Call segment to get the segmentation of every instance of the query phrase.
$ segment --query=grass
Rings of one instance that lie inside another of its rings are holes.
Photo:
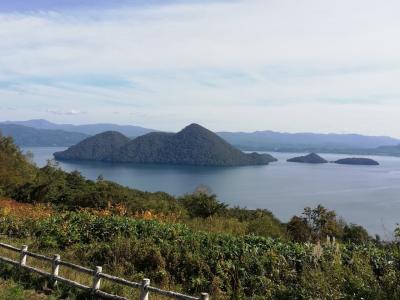
[[[38,291],[34,289],[30,289],[25,287],[24,285],[9,278],[7,279],[0,278],[0,300],[45,300],[58,299],[54,297],[56,296],[46,294],[42,291]]]

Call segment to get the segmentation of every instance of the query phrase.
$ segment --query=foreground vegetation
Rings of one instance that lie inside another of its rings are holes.
[[[12,198],[20,201],[0,200],[0,234],[3,241],[19,245],[28,244],[32,250],[50,254],[59,253],[65,259],[87,266],[103,265],[105,272],[134,280],[149,277],[156,285],[190,293],[209,292],[216,299],[400,299],[400,249],[397,243],[382,243],[376,238],[371,238],[362,227],[338,220],[335,213],[321,206],[305,209],[303,214],[293,217],[289,223],[283,224],[268,211],[230,208],[202,189],[191,195],[175,198],[165,193],[148,193],[126,188],[100,178],[96,181],[87,180],[77,172],[67,173],[50,164],[40,169],[33,165],[19,150],[9,138],[0,137],[0,192],[3,198]],[[12,271],[1,266],[0,275],[4,277]],[[116,287],[108,286],[110,292],[117,291]],[[38,288],[46,284],[39,281]]]
[[[156,220],[147,220],[116,216],[110,216],[101,211],[87,211],[62,213],[52,212],[49,217],[46,210],[37,218],[18,216],[9,211],[1,217],[0,232],[4,238],[13,238],[13,242],[29,242],[30,248],[45,253],[60,253],[65,257],[87,266],[102,265],[107,272],[137,281],[146,276],[150,277],[155,284],[194,293],[208,291],[218,299],[228,299],[234,297],[241,299],[361,299],[400,299],[400,248],[395,245],[377,245],[371,242],[361,245],[356,245],[351,243],[341,244],[330,241],[323,244],[285,242],[274,239],[251,235],[241,236],[192,230],[185,225],[164,223]],[[47,209],[42,206],[37,212]]]

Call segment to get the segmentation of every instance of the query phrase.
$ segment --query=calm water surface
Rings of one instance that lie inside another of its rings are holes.
[[[371,234],[379,234],[384,238],[389,239],[396,225],[400,220],[400,158],[390,157],[372,157],[380,162],[381,166],[354,166],[330,164],[316,165],[287,163],[285,159],[299,155],[291,153],[271,153],[280,160],[267,166],[233,167],[226,168],[208,167],[120,164],[95,162],[60,162],[60,166],[67,171],[78,170],[89,179],[96,179],[99,175],[103,175],[105,179],[117,182],[121,184],[142,190],[151,191],[164,191],[174,195],[180,195],[192,191],[201,184],[210,187],[219,199],[231,205],[237,205],[250,208],[267,208],[282,220],[286,221],[295,214],[300,214],[304,207],[320,204],[334,210],[347,221],[365,226]],[[52,153],[66,148],[54,148],[36,147],[23,149],[33,152],[35,162],[41,166],[45,164],[47,159],[53,159]],[[346,155],[324,154],[323,157],[330,160],[346,157]]]

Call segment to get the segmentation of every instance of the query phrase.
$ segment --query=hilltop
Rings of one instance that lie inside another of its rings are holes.
[[[219,166],[262,165],[277,160],[268,154],[259,154],[255,153],[247,154],[234,147],[214,133],[207,129],[197,124],[191,124],[175,134],[171,133],[158,132],[154,132],[144,135],[132,140],[117,132],[106,132],[87,139],[63,152],[58,152],[54,154],[57,160],[92,160],[118,162],[141,163],[173,164],[186,165]]]
[[[67,160],[87,160],[100,161],[111,160],[111,156],[117,151],[124,145],[128,143],[131,140],[119,132],[109,131],[97,135],[92,137],[87,138],[76,145],[72,146],[66,151],[55,154],[56,158]]]

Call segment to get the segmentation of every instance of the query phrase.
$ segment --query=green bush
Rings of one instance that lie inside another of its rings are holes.
[[[226,210],[227,206],[226,204],[220,202],[216,199],[216,195],[209,195],[205,193],[199,193],[193,194],[186,195],[178,200],[188,212],[191,218],[197,218],[195,217],[207,218],[222,213]]]
[[[370,238],[367,231],[361,226],[353,224],[348,225],[344,226],[343,235],[343,240],[348,242],[359,243],[359,244],[366,243]]]
[[[262,216],[258,216],[249,222],[248,226],[247,231],[248,234],[252,234],[260,236],[269,237],[279,238],[284,239],[287,237],[283,227],[280,223],[275,221],[271,216],[267,215],[260,215]]]

